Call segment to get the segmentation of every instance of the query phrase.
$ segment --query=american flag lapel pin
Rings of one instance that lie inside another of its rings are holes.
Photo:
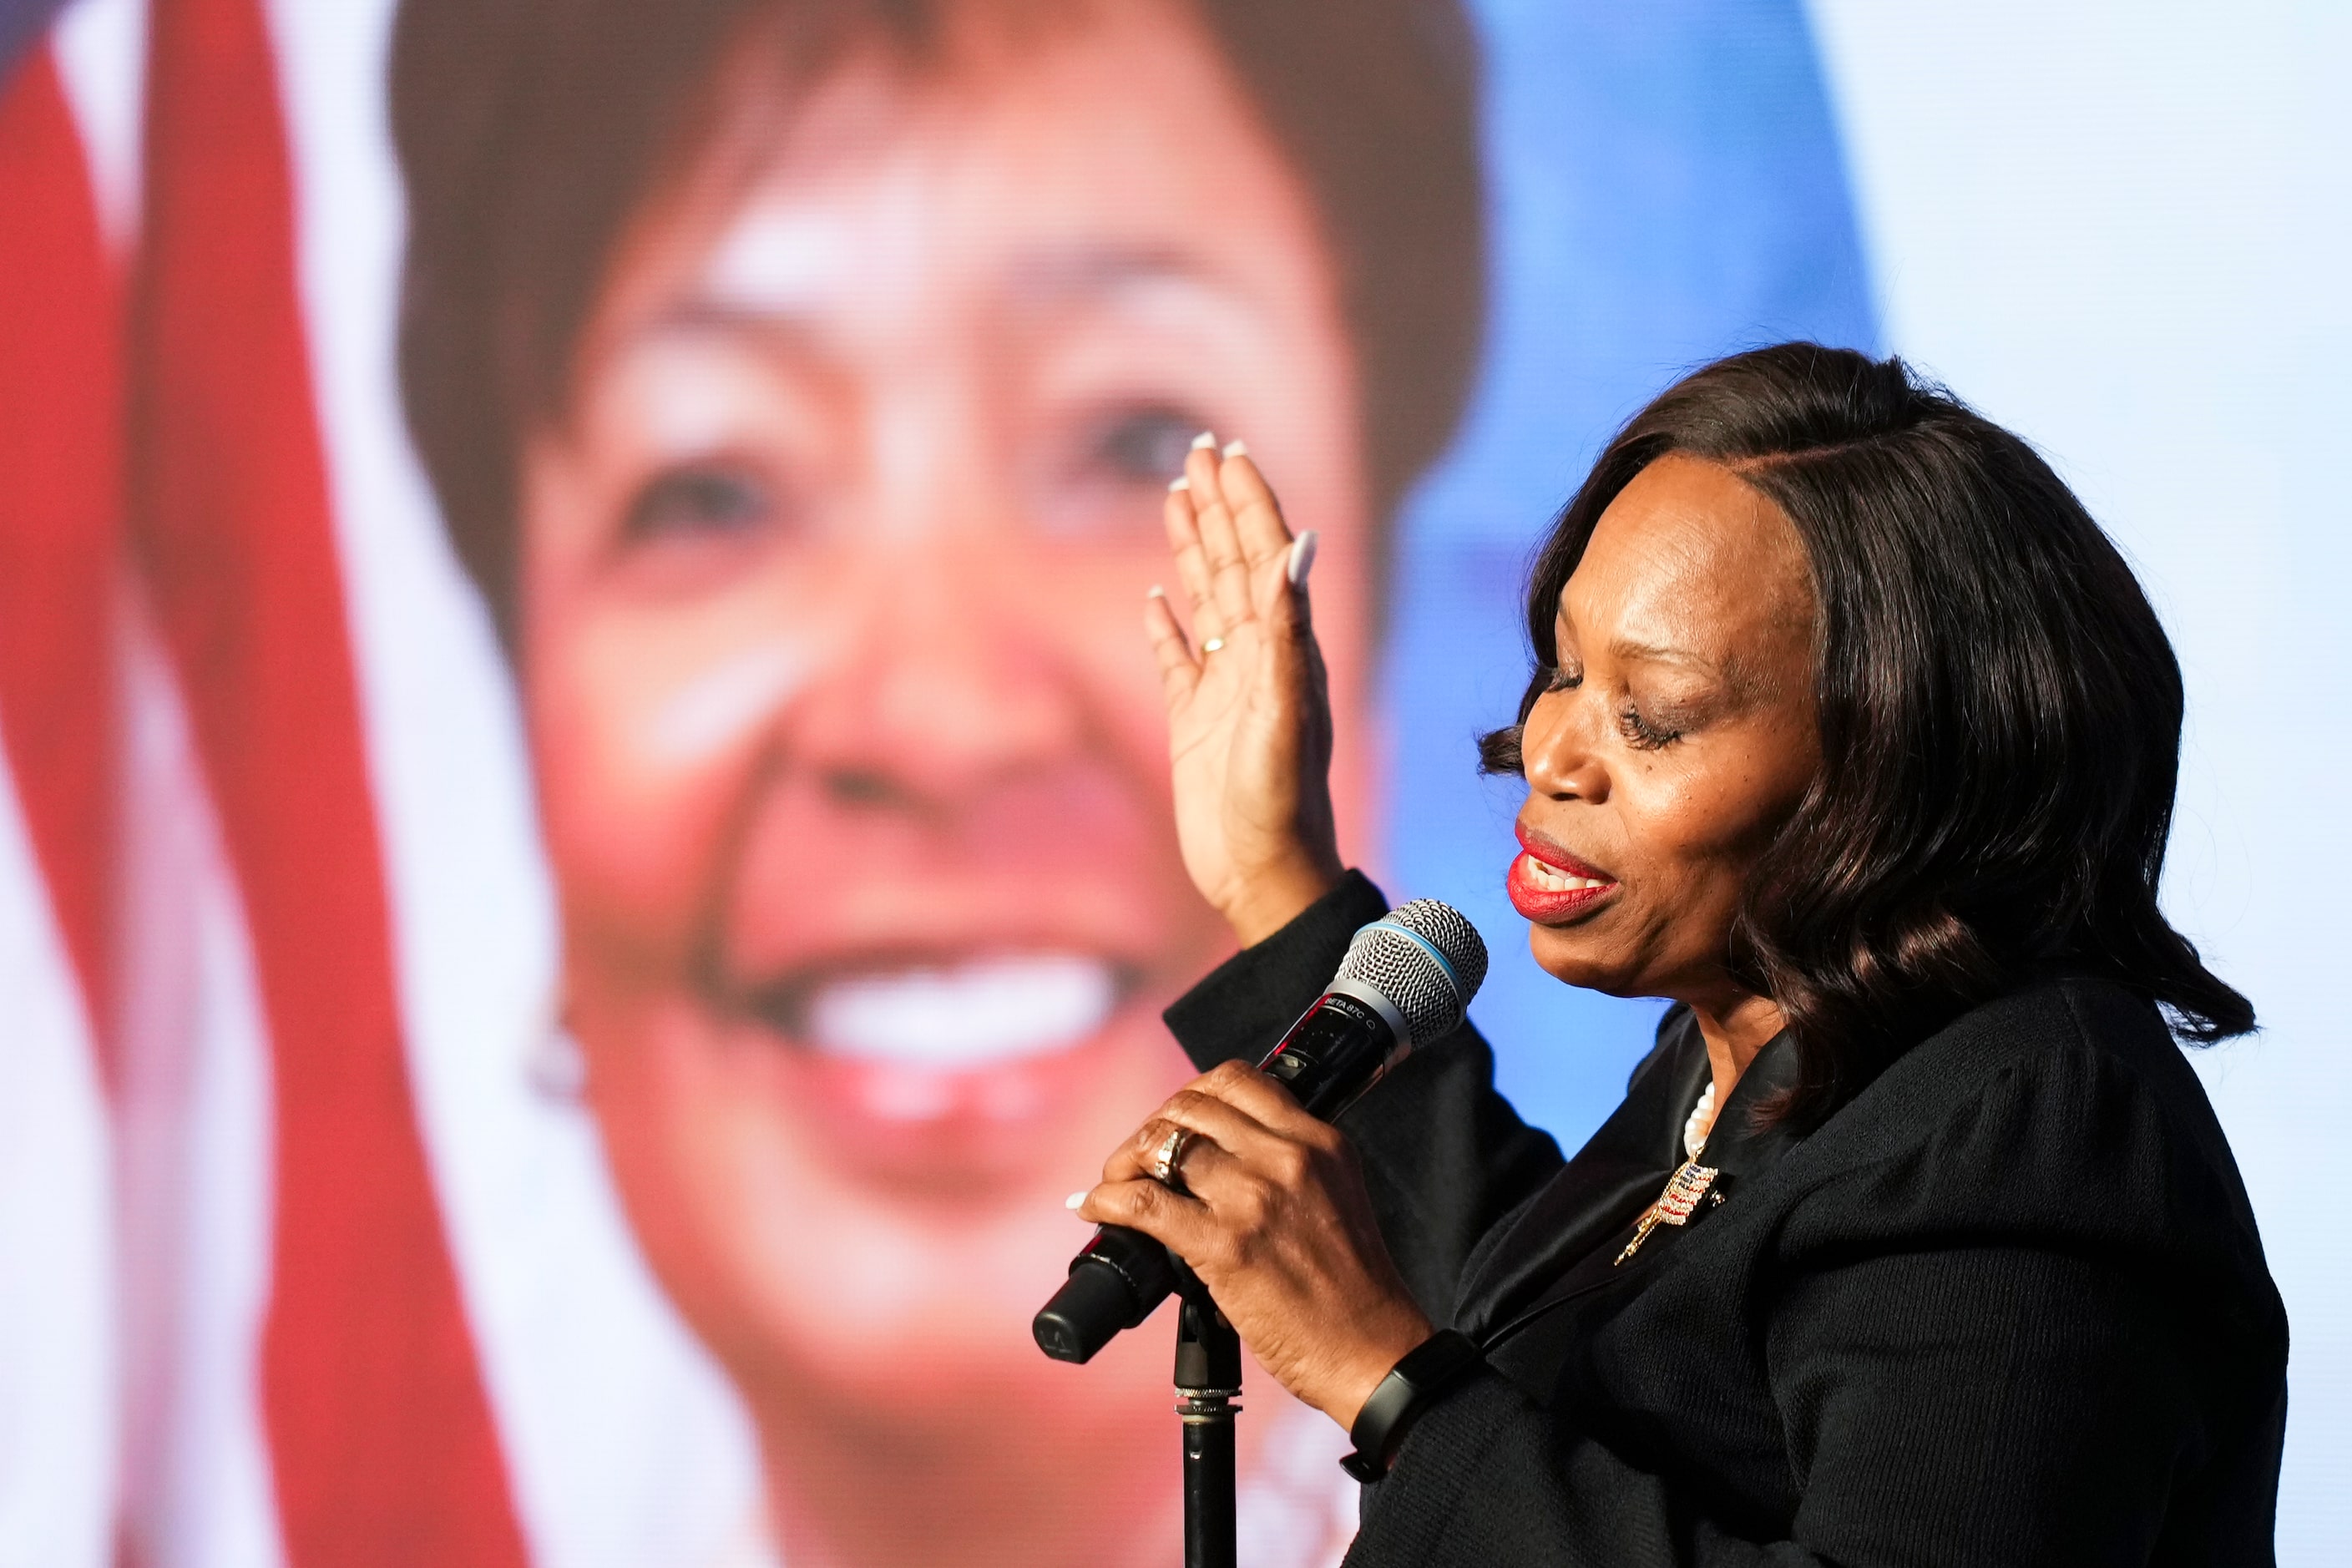
[[[1657,1225],[1684,1226],[1710,1190],[1719,1173],[1717,1169],[1700,1165],[1695,1159],[1685,1162],[1673,1174],[1658,1199],[1645,1211],[1637,1223],[1634,1234],[1612,1266],[1621,1265],[1633,1257]]]

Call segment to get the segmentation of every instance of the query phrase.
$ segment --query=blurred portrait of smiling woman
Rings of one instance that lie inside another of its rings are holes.
[[[2253,1013],[2167,922],[2156,901],[2175,792],[2183,688],[2166,635],[2118,552],[2032,448],[1893,361],[1793,342],[1698,369],[1635,416],[1604,451],[1534,563],[1527,621],[1537,664],[1514,724],[1486,740],[1484,764],[1526,782],[1508,884],[1540,965],[1566,983],[1675,1002],[1614,1114],[1568,1160],[1495,1093],[1487,1045],[1469,1027],[1407,1059],[1332,1125],[1312,1120],[1253,1061],[1320,992],[1354,931],[1388,906],[1340,858],[1320,777],[1331,733],[1289,526],[1252,459],[1197,452],[1165,512],[1191,626],[1161,597],[1144,611],[1164,676],[1185,864],[1246,946],[1168,1014],[1203,1075],[1115,1149],[1079,1214],[1150,1232],[1191,1263],[1267,1372],[1350,1434],[1367,1499],[1351,1564],[1801,1564],[2251,1563],[2270,1562],[2285,1405],[2286,1323],[2232,1155],[2179,1046],[2246,1032]]]
[[[1352,734],[1368,678],[1389,516],[1451,435],[1477,353],[1484,273],[1471,44],[1456,7],[1429,0],[703,0],[407,1],[395,53],[394,107],[411,214],[401,353],[407,412],[462,560],[493,610],[513,661],[562,928],[562,1013],[629,1225],[664,1289],[741,1393],[759,1436],[767,1509],[747,1552],[815,1563],[1159,1563],[1176,1535],[1165,1349],[1137,1342],[1083,1376],[1039,1367],[1024,1325],[1068,1243],[1061,1200],[1133,1116],[1189,1075],[1158,1014],[1232,939],[1186,879],[1170,819],[1159,683],[1131,606],[1161,559],[1160,498],[1202,429],[1246,429],[1326,540],[1325,638]],[[1328,1432],[1266,1386],[1242,1463],[1264,1550],[1300,1564],[1333,1560],[1352,1523]],[[1360,832],[1364,768],[1352,752],[1336,772],[1339,812]]]

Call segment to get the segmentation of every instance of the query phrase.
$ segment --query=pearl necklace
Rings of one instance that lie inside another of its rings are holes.
[[[1683,1131],[1683,1142],[1688,1159],[1696,1160],[1704,1148],[1711,1130],[1715,1113],[1716,1086],[1711,1079],[1687,1119]]]

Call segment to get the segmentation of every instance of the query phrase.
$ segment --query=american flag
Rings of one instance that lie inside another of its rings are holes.
[[[711,1560],[757,1511],[752,1448],[731,1395],[652,1284],[623,1225],[583,1111],[534,1086],[530,1064],[552,1030],[553,922],[507,677],[487,619],[450,557],[399,420],[392,359],[403,212],[383,105],[392,0],[21,0],[0,17],[0,1562],[28,1564],[643,1563]]]

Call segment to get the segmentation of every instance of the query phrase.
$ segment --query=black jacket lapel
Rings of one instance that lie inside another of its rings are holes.
[[[1467,1262],[1454,1315],[1454,1326],[1475,1340],[1546,1293],[1578,1260],[1629,1227],[1654,1199],[1680,1160],[1681,1127],[1709,1071],[1703,1043],[1686,1013],[1662,1026],[1659,1048],[1636,1070],[1625,1099],[1581,1150],[1510,1220],[1495,1229]]]
[[[1697,1162],[1715,1172],[1706,1200],[1685,1226],[1654,1226],[1633,1257],[1620,1259],[1642,1214],[1657,1199],[1676,1166],[1657,1170],[1631,1208],[1618,1210],[1615,1226],[1592,1236],[1602,1211],[1579,1215],[1575,1239],[1594,1242],[1576,1252],[1554,1246],[1548,1255],[1559,1261],[1547,1288],[1520,1291],[1498,1303],[1502,1310],[1487,1313],[1474,1336],[1488,1348],[1497,1367],[1534,1388],[1544,1385],[1558,1358],[1542,1332],[1528,1335],[1538,1343],[1517,1342],[1532,1326],[1570,1300],[1615,1283],[1645,1279],[1686,1229],[1694,1228],[1720,1204],[1735,1201],[1742,1184],[1760,1177],[1801,1140],[1782,1125],[1757,1126],[1757,1107],[1794,1082],[1798,1065],[1794,1045],[1785,1033],[1769,1041],[1748,1066],[1717,1118]],[[1686,1114],[1704,1079],[1705,1054],[1702,1043],[1696,1047],[1699,1072],[1692,1078],[1686,1097],[1671,1102]],[[1675,1117],[1674,1151],[1680,1155],[1681,1117]]]

